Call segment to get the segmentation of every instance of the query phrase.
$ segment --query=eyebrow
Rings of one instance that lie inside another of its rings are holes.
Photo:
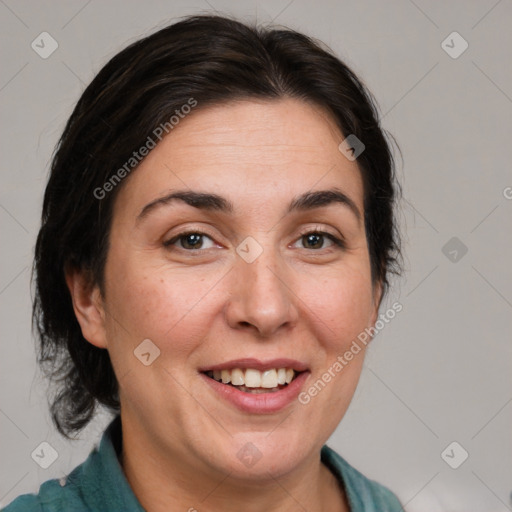
[[[234,207],[232,202],[222,196],[212,193],[206,193],[187,190],[179,190],[154,200],[143,207],[136,220],[138,223],[153,211],[160,207],[168,205],[176,201],[181,201],[191,206],[201,210],[214,211],[230,214],[234,213]],[[361,213],[353,200],[343,192],[336,188],[327,190],[311,191],[294,198],[290,203],[288,207],[287,213],[291,213],[297,211],[305,211],[327,206],[333,204],[340,204],[346,206],[361,222]]]

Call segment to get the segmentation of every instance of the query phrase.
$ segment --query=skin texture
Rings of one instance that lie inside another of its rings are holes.
[[[119,382],[123,431],[123,468],[136,495],[148,512],[172,510],[296,511],[300,504],[309,511],[348,510],[347,499],[330,472],[320,461],[320,449],[343,418],[356,388],[364,358],[364,349],[305,406],[296,400],[280,412],[269,414],[247,414],[217,396],[198,373],[198,368],[250,356],[261,360],[288,357],[307,363],[311,373],[303,389],[307,390],[350,346],[359,333],[376,322],[381,288],[372,283],[363,216],[363,189],[360,169],[337,149],[344,137],[328,114],[316,106],[291,98],[269,101],[240,101],[201,109],[201,105],[156,146],[125,182],[116,200],[105,272],[106,279],[104,296],[79,273],[66,276],[84,337],[91,343],[108,350]],[[234,204],[234,214],[200,210],[179,200],[154,210],[138,222],[137,217],[147,203],[178,189],[220,194]],[[325,190],[336,187],[352,199],[360,213],[360,220],[346,205],[334,203],[312,210],[286,214],[287,205],[295,197],[308,191]],[[249,235],[263,247],[263,253],[250,265],[236,253],[236,247]],[[147,367],[134,356],[134,349],[148,337],[161,350],[160,356]],[[183,237],[167,248],[163,243],[194,228],[207,232],[201,250],[188,248]],[[250,441],[263,455],[255,465],[247,468],[236,455]],[[328,237],[308,243],[305,231],[326,231],[345,240],[345,248],[337,247]]]

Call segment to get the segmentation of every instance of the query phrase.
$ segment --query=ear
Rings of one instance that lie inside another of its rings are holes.
[[[82,334],[87,341],[99,348],[106,348],[107,344],[105,324],[105,312],[103,304],[103,300],[98,285],[94,284],[89,273],[78,269],[68,269],[65,273],[66,282],[71,295],[75,315],[81,327]]]
[[[374,284],[373,289],[373,308],[371,318],[371,326],[374,326],[378,318],[378,314],[383,294],[383,286],[381,281],[379,281]]]

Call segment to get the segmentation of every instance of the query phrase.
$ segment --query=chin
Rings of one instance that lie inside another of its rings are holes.
[[[249,481],[267,481],[271,479],[281,477],[296,469],[305,455],[304,441],[297,435],[290,436],[290,432],[280,432],[275,434],[270,431],[263,432],[252,432],[237,434],[230,438],[223,451],[216,453],[215,460],[209,459],[218,465],[218,469],[239,479]],[[223,453],[223,458],[219,457]]]

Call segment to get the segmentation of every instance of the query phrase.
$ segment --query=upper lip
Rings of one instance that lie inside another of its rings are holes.
[[[272,369],[287,368],[293,369],[299,372],[307,370],[308,366],[304,363],[290,358],[282,358],[267,360],[261,360],[253,358],[242,358],[240,359],[232,360],[218,364],[205,366],[199,368],[199,372],[204,372],[218,370],[231,370],[236,368],[245,369],[255,369],[261,371]]]

